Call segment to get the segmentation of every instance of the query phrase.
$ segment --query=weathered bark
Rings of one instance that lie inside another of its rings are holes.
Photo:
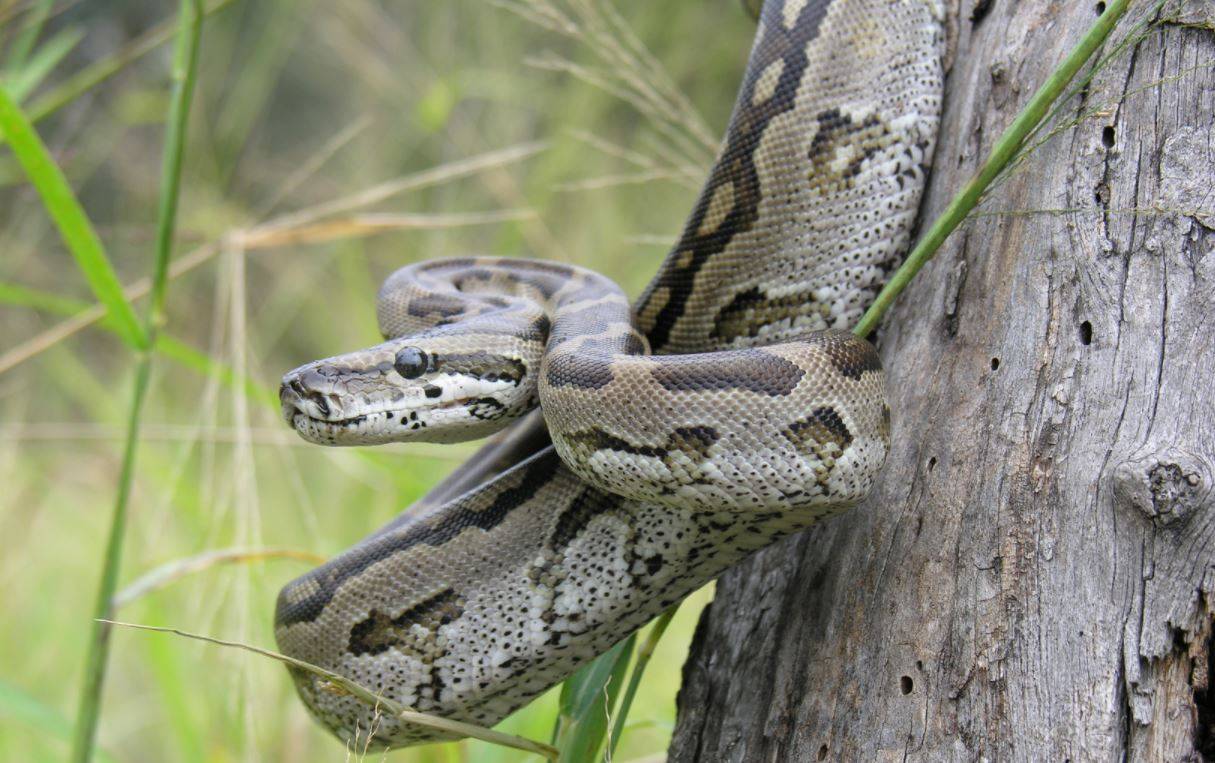
[[[908,291],[886,322],[881,340],[894,411],[894,444],[881,483],[863,507],[780,544],[724,576],[700,625],[684,675],[671,761],[895,760],[1195,760],[1215,752],[1212,628],[1215,576],[1215,143],[1215,13],[1209,0],[1176,9],[1137,46],[1118,55],[1068,108],[1076,124],[1044,144],[983,208],[1021,213],[979,217],[956,235]],[[1097,3],[996,0],[978,22],[963,7],[944,120],[925,216],[939,213],[1032,92],[1096,17]],[[1147,11],[1143,2],[1134,4],[1127,19]]]

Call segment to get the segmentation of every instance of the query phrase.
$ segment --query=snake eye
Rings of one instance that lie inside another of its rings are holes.
[[[399,375],[406,379],[416,379],[428,370],[429,359],[426,353],[417,347],[409,346],[397,352],[394,362],[394,368]]]

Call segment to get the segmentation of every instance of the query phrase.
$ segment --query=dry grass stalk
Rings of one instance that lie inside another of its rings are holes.
[[[214,644],[244,650],[270,658],[325,679],[331,686],[333,691],[351,695],[376,708],[382,708],[394,717],[405,722],[437,730],[461,737],[471,737],[494,744],[531,752],[555,761],[559,752],[550,745],[483,727],[418,712],[387,698],[377,695],[370,690],[336,673],[286,655],[237,641],[230,641],[170,628],[118,621],[106,620],[106,624],[140,630],[170,634]]]

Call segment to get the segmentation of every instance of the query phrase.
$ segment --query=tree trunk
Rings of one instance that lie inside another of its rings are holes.
[[[1215,753],[1215,652],[1212,646],[1215,576],[1215,161],[1215,5],[1209,0],[1166,8],[1164,21],[1102,68],[1089,88],[1067,104],[1064,119],[1073,123],[1041,147],[984,205],[982,214],[951,239],[889,315],[880,341],[894,413],[893,449],[878,487],[862,507],[773,547],[723,577],[698,629],[684,677],[671,761],[898,760],[1199,760]],[[970,1],[961,11],[942,132],[924,215],[930,220],[974,171],[1017,111],[1092,22],[1104,2]],[[1117,37],[1125,36],[1150,3],[1135,2]]]

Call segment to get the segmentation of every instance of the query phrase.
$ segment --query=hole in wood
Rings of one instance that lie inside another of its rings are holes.
[[[914,686],[913,679],[909,676],[905,675],[900,678],[900,690],[903,695],[909,695],[913,690]]]
[[[1115,141],[1115,131],[1113,126],[1105,126],[1102,130],[1102,139],[1103,145],[1107,148],[1113,148]]]
[[[930,458],[927,464],[927,468],[930,473],[934,470],[937,463],[937,459],[935,456]]]
[[[1087,346],[1091,345],[1092,339],[1092,326],[1090,322],[1086,320],[1081,323],[1079,328],[1080,334],[1080,340],[1083,345]]]
[[[1106,2],[1098,2],[1095,6],[1096,15],[1100,15],[1104,13],[1106,9]]]
[[[1000,363],[999,357],[993,357],[990,362],[990,366],[992,371],[998,370]]]
[[[825,760],[829,750],[827,745],[823,744],[819,749],[817,755],[817,760]]]

